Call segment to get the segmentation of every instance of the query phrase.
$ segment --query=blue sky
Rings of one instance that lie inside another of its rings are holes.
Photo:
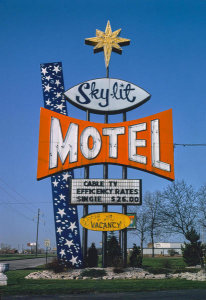
[[[50,238],[54,247],[55,242],[51,187],[50,178],[36,182],[39,121],[39,111],[43,103],[40,73],[40,63],[55,62],[61,61],[63,66],[65,89],[87,80],[105,76],[103,53],[93,54],[93,48],[84,44],[84,38],[95,36],[95,29],[104,30],[109,19],[113,31],[122,28],[121,36],[131,39],[131,45],[123,48],[123,55],[112,54],[110,65],[110,76],[130,81],[148,91],[152,96],[150,101],[127,114],[128,120],[144,117],[171,108],[173,109],[174,143],[206,143],[205,133],[206,129],[205,106],[206,34],[206,0],[148,0],[94,1],[90,0],[62,1],[0,0],[1,77],[1,115],[0,119],[1,133],[0,204],[0,241],[19,248],[35,240],[36,229],[35,216],[39,207],[41,211],[40,242],[42,246],[44,239]],[[176,147],[174,151],[175,155],[175,179],[182,179],[198,188],[205,182],[206,147]],[[143,180],[143,191],[162,189],[170,183],[166,180],[137,170],[128,170],[128,178],[139,178]],[[86,113],[68,104],[68,114],[73,117],[84,119]],[[108,176],[115,178],[121,175],[121,167],[110,167]],[[91,168],[91,177],[102,177],[102,166]],[[101,240],[101,234],[89,233],[89,242],[94,241],[98,244]],[[109,122],[122,121],[122,115],[109,117]],[[75,171],[76,178],[83,176],[83,168]],[[103,117],[92,116],[91,121],[103,121]],[[79,213],[80,217],[82,213],[81,207]],[[135,242],[130,238],[129,243]]]

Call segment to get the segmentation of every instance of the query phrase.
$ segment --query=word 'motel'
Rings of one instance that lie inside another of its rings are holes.
[[[102,147],[102,135],[109,137],[109,158],[118,158],[118,136],[125,134],[125,126],[117,127],[103,128],[101,134],[96,128],[91,126],[84,129],[80,134],[80,140],[78,137],[79,129],[79,125],[75,123],[70,122],[65,138],[63,139],[60,122],[58,118],[51,118],[51,125],[50,151],[49,166],[50,169],[57,167],[58,163],[58,154],[63,165],[69,153],[69,163],[74,163],[78,161],[78,144],[80,141],[80,149],[82,154],[86,159],[91,160],[98,156]],[[128,160],[143,164],[147,164],[147,157],[142,155],[137,154],[137,147],[146,147],[146,140],[136,138],[138,132],[147,130],[147,122],[134,125],[128,127],[129,132],[128,141]],[[151,121],[152,156],[152,162],[153,166],[165,171],[170,171],[170,164],[160,161],[159,152],[160,154],[159,127],[159,120],[157,119]],[[92,147],[89,146],[89,139],[92,138]]]

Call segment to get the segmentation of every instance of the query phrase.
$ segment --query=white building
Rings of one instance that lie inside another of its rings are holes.
[[[174,242],[166,242],[168,243],[161,242],[157,242],[159,243],[154,243],[154,254],[157,255],[170,255],[168,251],[172,249],[180,255],[182,255],[181,248],[181,244],[183,247],[184,243]],[[143,249],[143,254],[146,255],[152,255],[152,246],[150,242],[147,246],[149,247]]]

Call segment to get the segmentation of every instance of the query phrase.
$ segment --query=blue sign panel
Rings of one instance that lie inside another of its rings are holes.
[[[57,248],[57,253],[58,259],[65,262],[73,267],[79,268],[82,267],[82,258],[79,227],[77,207],[69,204],[70,202],[69,197],[70,193],[69,188],[69,178],[73,178],[73,171],[68,171],[51,177],[53,200],[54,213]],[[66,103],[63,92],[64,92],[64,86],[62,69],[62,65],[59,61],[58,63],[51,63],[41,64],[41,73],[44,103],[44,107],[51,110],[62,114],[67,115],[67,110]]]

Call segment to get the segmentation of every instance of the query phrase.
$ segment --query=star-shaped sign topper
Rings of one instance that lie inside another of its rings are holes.
[[[119,37],[119,35],[121,31],[121,29],[115,30],[117,31],[112,32],[111,26],[109,20],[106,27],[105,32],[101,31],[97,29],[96,32],[96,37],[90,38],[85,39],[85,44],[95,46],[94,49],[94,53],[101,52],[99,51],[104,51],[105,62],[106,68],[108,68],[112,51],[118,53],[118,54],[122,54],[122,48],[119,46],[125,46],[130,44],[130,40],[128,39]]]

